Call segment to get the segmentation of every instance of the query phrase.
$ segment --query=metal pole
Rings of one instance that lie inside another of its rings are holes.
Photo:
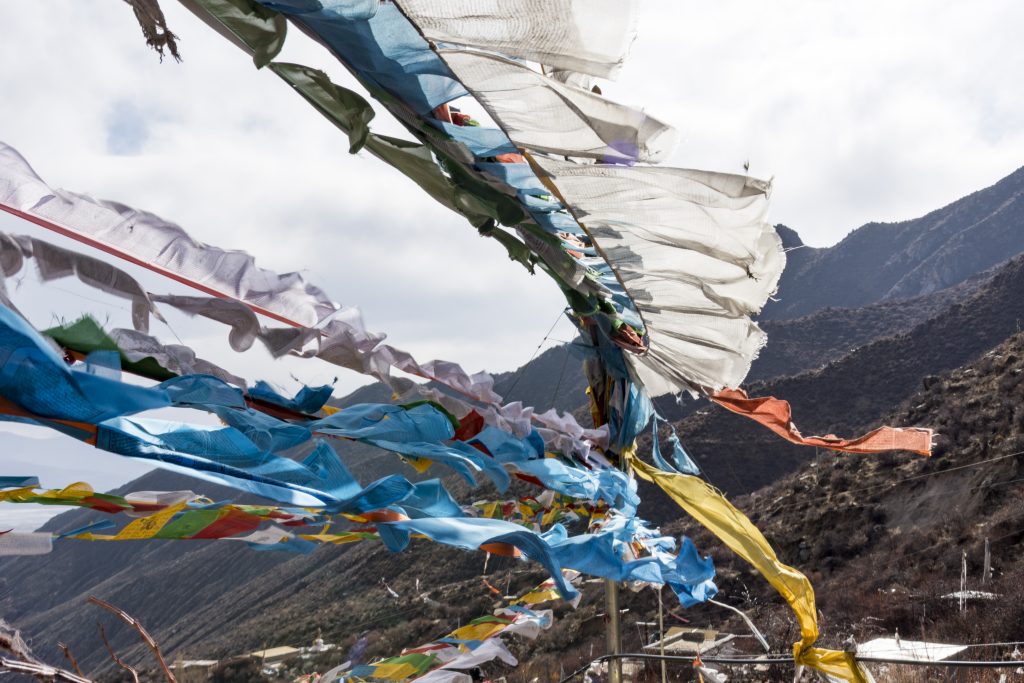
[[[658,588],[658,606],[659,628],[659,652],[662,657],[665,655],[665,641],[663,615],[662,587]],[[660,662],[661,668],[661,675],[662,683],[667,683],[667,663],[663,658]]]
[[[607,636],[607,648],[608,654],[614,656],[609,662],[609,683],[622,683],[622,675],[621,660],[618,656],[621,652],[621,642],[618,585],[610,579],[605,579],[606,594]]]

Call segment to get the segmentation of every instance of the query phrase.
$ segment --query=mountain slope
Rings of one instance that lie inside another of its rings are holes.
[[[1018,257],[999,269],[986,284],[965,300],[955,303],[908,332],[866,344],[819,370],[748,385],[750,395],[772,395],[790,401],[797,426],[806,434],[851,434],[877,426],[884,414],[916,391],[927,376],[966,364],[1020,329],[1024,316],[1024,257]],[[788,444],[751,421],[716,407],[706,407],[677,424],[683,443],[713,483],[732,494],[745,493],[767,485],[786,472],[793,471],[812,458],[813,449]],[[650,517],[659,518],[657,509],[646,512]],[[916,423],[899,426],[928,426]]]
[[[1024,619],[1024,335],[1018,333],[967,366],[933,377],[898,410],[885,418],[895,423],[933,424],[939,434],[932,459],[903,454],[859,457],[825,452],[803,469],[750,496],[737,500],[773,543],[781,558],[804,569],[815,583],[819,607],[827,616],[825,639],[835,645],[852,632],[860,639],[896,632],[944,642],[1001,642],[1018,640]],[[1001,596],[995,601],[969,601],[962,613],[956,600],[941,597],[961,589],[962,553],[966,553],[968,590],[986,590]],[[993,579],[982,585],[985,539],[990,540]]]
[[[1016,331],[1024,314],[1024,258],[981,272],[1019,250],[1022,170],[1000,183],[916,221],[859,230],[833,249],[791,249],[780,303],[771,305],[764,326],[771,342],[753,368],[751,394],[774,394],[792,402],[797,423],[807,433],[852,433],[881,423],[894,406],[911,397],[914,408],[888,420],[901,425],[932,425],[955,432],[965,448],[991,449],[1004,428],[994,415],[1001,409],[1017,419],[1016,408],[991,401],[949,418],[939,408],[961,393],[983,402],[984,392],[934,374],[973,360]],[[418,541],[402,555],[391,555],[375,543],[320,548],[309,556],[257,552],[230,542],[180,542],[96,543],[64,541],[48,557],[0,559],[0,614],[31,634],[40,655],[57,659],[56,641],[67,642],[89,671],[112,667],[95,630],[96,609],[83,604],[89,593],[101,596],[141,618],[172,657],[220,657],[274,645],[307,643],[320,631],[326,640],[348,646],[365,630],[374,633],[369,655],[386,655],[439,636],[456,624],[489,611],[491,596],[481,583],[483,556]],[[788,558],[812,568],[815,580],[837,578],[821,596],[830,613],[840,613],[857,576],[842,567],[864,567],[851,560],[880,538],[873,527],[894,521],[903,534],[911,517],[934,519],[955,489],[936,490],[927,501],[903,511],[898,493],[886,500],[884,523],[855,505],[831,508],[833,517],[816,516],[815,487],[834,484],[836,500],[844,478],[885,477],[885,467],[926,462],[899,455],[868,459],[829,453],[816,460],[814,450],[788,444],[749,421],[705,404],[665,404],[660,407],[678,419],[683,442],[714,484],[732,493],[744,493],[793,475],[748,502]],[[584,380],[571,346],[551,348],[517,371],[496,376],[496,390],[508,400],[572,411],[585,405]],[[603,634],[599,591],[588,591],[580,610],[566,615],[530,652],[536,661],[578,662]],[[344,441],[343,458],[363,482],[397,471],[415,479],[418,475],[394,457],[371,447]],[[165,472],[153,472],[120,490],[193,488],[215,499],[238,498],[237,493]],[[487,572],[492,583],[514,592],[543,578],[533,566],[491,557]],[[645,487],[641,514],[678,530],[694,531],[671,503]],[[130,660],[146,661],[145,649],[128,629],[109,629],[115,647]],[[369,385],[338,401],[338,405],[391,398],[383,385]],[[75,511],[55,519],[48,528],[68,531],[100,515]],[[654,601],[647,593],[625,594],[622,602],[636,614],[651,615]],[[723,585],[735,596],[743,590],[729,581],[749,575],[725,558],[721,562]],[[492,496],[488,487],[471,491],[460,482],[450,483],[460,501]],[[775,521],[765,513],[805,494],[811,496]],[[787,248],[800,247],[797,233],[780,227]],[[712,607],[695,609],[694,619],[721,618]],[[998,534],[1010,533],[1017,517],[998,520]],[[698,546],[719,556],[725,554],[705,537]],[[1013,390],[1001,377],[988,390]],[[401,599],[390,598],[380,579],[400,593]],[[952,560],[920,552],[934,564]],[[856,541],[828,534],[834,527]],[[1001,256],[981,242],[988,240],[1002,250]],[[804,531],[805,515],[815,540]],[[946,397],[933,406],[928,396]],[[425,591],[433,603],[417,599]],[[944,282],[960,283],[935,291]]]
[[[784,242],[789,249],[789,262],[780,282],[778,300],[767,305],[761,315],[761,319],[785,319],[799,317],[827,307],[858,307],[880,301],[911,298],[944,289],[1024,251],[1024,167],[988,188],[981,190],[917,219],[896,223],[870,223],[855,230],[835,246],[824,249],[800,248],[799,237],[789,229],[783,231]]]

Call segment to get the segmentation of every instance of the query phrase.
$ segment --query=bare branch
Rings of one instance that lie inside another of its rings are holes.
[[[30,675],[44,681],[66,681],[70,683],[92,683],[89,679],[59,668],[50,666],[40,661],[32,654],[31,650],[22,638],[19,631],[15,629],[0,618],[0,649],[6,650],[12,653],[15,659],[0,657],[0,673],[15,672]]]
[[[119,666],[129,672],[132,676],[135,683],[139,683],[139,677],[136,669],[122,660],[115,652],[106,635],[105,630],[101,623],[97,620],[97,625],[102,639],[112,660]]]
[[[94,596],[89,596],[88,601],[113,613],[132,627],[136,629],[142,639],[153,652],[169,683],[176,683],[176,679],[164,659],[157,643],[146,630],[139,621],[129,615],[124,611]]]
[[[62,642],[57,645],[62,651],[65,657],[70,663],[75,671],[79,676],[86,677],[86,675],[82,671],[76,659],[71,652],[68,646]]]
[[[71,672],[38,662],[21,661],[0,657],[0,673],[7,671],[31,675],[43,681],[65,681],[69,683],[93,683],[90,679],[81,677]]]

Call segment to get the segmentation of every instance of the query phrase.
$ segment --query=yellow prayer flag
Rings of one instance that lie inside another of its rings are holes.
[[[470,624],[460,628],[452,632],[449,637],[460,640],[474,640],[483,641],[504,630],[509,624],[497,622],[482,622],[484,623]]]
[[[757,569],[782,596],[796,614],[802,637],[794,646],[794,659],[798,663],[856,683],[866,683],[867,679],[849,653],[811,647],[819,635],[813,589],[808,579],[799,571],[782,563],[764,536],[743,513],[736,508],[718,491],[696,476],[666,472],[644,463],[636,457],[632,448],[623,453],[624,458],[641,477],[656,484],[690,515],[713,533],[733,551]]]
[[[132,540],[152,538],[171,520],[173,516],[185,508],[188,503],[182,502],[149,516],[137,519],[127,524],[112,540]]]
[[[34,496],[35,485],[21,488],[13,489],[5,491],[0,491],[0,501],[9,500],[18,500],[20,499]]]
[[[419,673],[419,670],[414,666],[406,662],[401,662],[392,664],[376,664],[373,674],[373,678],[395,681],[403,681]]]

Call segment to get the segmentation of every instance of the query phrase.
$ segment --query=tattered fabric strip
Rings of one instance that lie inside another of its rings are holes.
[[[207,374],[244,389],[246,385],[245,380],[204,359],[198,358],[190,347],[179,344],[164,345],[154,337],[135,330],[113,329],[107,334],[91,316],[84,316],[76,321],[42,331],[43,335],[50,338],[81,361],[96,351],[117,353],[120,358],[120,367],[127,372],[158,381],[163,381],[179,375],[196,374]]]
[[[457,672],[499,659],[513,667],[518,663],[501,640],[499,636],[517,635],[532,640],[553,624],[553,611],[524,608],[523,598],[502,600],[503,604],[494,610],[494,614],[478,618],[438,639],[424,645],[403,650],[400,656],[382,659],[365,665],[352,666],[344,664],[325,673],[321,679],[322,683],[339,683],[354,677],[403,681],[415,677],[416,683],[438,683],[444,681],[470,681],[469,676]],[[580,574],[567,569],[564,573],[565,580],[576,582]],[[539,593],[549,580],[527,592],[527,595]],[[558,599],[557,593],[547,600]],[[436,667],[429,673],[423,673],[432,667]]]
[[[241,251],[229,251],[196,242],[178,226],[152,214],[126,206],[52,188],[44,183],[20,154],[8,145],[0,143],[0,207],[12,214],[213,295],[245,301],[262,313],[291,325],[314,326],[332,316],[337,307],[320,289],[307,283],[296,273],[280,275],[256,266],[253,257]]]
[[[52,550],[52,535],[48,533],[34,532],[21,532],[6,530],[0,533],[0,556],[36,555],[49,554]]]
[[[384,343],[385,335],[367,331],[357,308],[340,308],[329,323],[315,330],[305,326],[293,331],[262,328],[249,308],[262,312],[261,299],[249,297],[237,288],[230,300],[149,294],[130,276],[105,262],[31,238],[0,235],[0,263],[6,276],[20,271],[25,257],[34,256],[45,279],[75,274],[87,283],[133,301],[135,328],[144,332],[148,327],[147,313],[159,314],[153,305],[154,300],[231,326],[230,342],[235,350],[246,350],[257,337],[276,355],[315,340],[319,347],[312,354],[331,363],[374,377],[402,393],[416,388],[412,381],[392,375],[395,369],[445,385],[460,394],[491,406],[483,414],[495,425],[509,420],[503,415],[521,408],[500,406],[501,397],[493,391],[493,378],[486,373],[468,374],[456,363],[438,360],[421,363],[409,353]],[[208,279],[217,279],[225,261],[241,268],[240,281],[252,284],[262,279],[260,296],[291,301],[297,296],[292,290],[274,292],[273,287],[294,280],[293,275],[278,276],[254,267],[252,258],[242,252],[227,252],[193,242],[182,229],[146,213],[156,235],[170,235],[164,249],[176,255],[172,261],[176,264],[192,253],[180,245],[184,244],[203,253],[202,263],[214,262],[216,267]],[[19,200],[37,195],[46,188],[14,149],[0,143],[0,203],[5,192]],[[560,420],[571,433],[551,434],[574,452],[586,455],[590,448],[576,437],[588,434],[567,414]],[[68,213],[90,222],[94,206],[98,215],[104,216],[106,204],[75,195],[61,195],[63,203],[81,200],[82,204]],[[230,381],[238,379],[213,365],[202,368]],[[532,408],[519,423],[518,431],[528,430]],[[141,224],[119,226],[131,233],[146,231]],[[146,340],[126,334],[128,341],[152,347]],[[319,289],[305,284],[307,290],[323,295]],[[131,213],[125,206],[110,204]]]
[[[556,69],[580,72],[612,79],[618,74],[636,34],[638,0],[519,0],[513,14],[502,0],[399,0],[398,5],[429,41],[452,43],[489,50],[537,62]]]
[[[608,160],[656,162],[667,157],[677,142],[678,134],[674,128],[640,110],[609,101],[597,94],[554,80],[532,70],[523,64],[494,54],[469,50],[437,49],[438,54],[512,140],[522,148],[555,154]]]
[[[695,476],[661,471],[645,463],[632,454],[627,454],[628,463],[641,477],[658,485],[681,507],[766,578],[793,609],[800,627],[801,640],[794,644],[795,661],[833,676],[858,683],[867,683],[867,679],[849,653],[812,647],[819,635],[814,593],[809,580],[797,570],[782,563],[766,539],[744,514],[729,503],[723,495]]]
[[[774,291],[786,261],[776,230],[766,222],[768,184],[749,177],[680,169],[577,164],[538,156],[529,159],[584,226],[638,308],[649,337],[648,348],[642,354],[626,353],[625,358],[636,378],[651,396],[709,387],[735,386],[744,379],[766,336],[750,318]]]
[[[290,422],[248,408],[242,391],[210,376],[180,376],[150,388],[127,385],[113,378],[70,367],[20,318],[4,307],[0,312],[4,343],[0,347],[0,393],[12,406],[4,411],[20,419],[53,426],[114,453],[154,461],[169,469],[195,469],[196,475],[276,500],[305,505],[361,505],[362,493],[348,488],[351,479],[326,445],[317,445],[308,462],[298,463],[274,452],[302,445],[318,434],[355,439],[395,453],[447,464],[473,484],[473,472],[485,472],[501,491],[509,485],[506,463],[556,491],[595,502],[602,500],[632,511],[638,502],[623,473],[610,469],[593,471],[544,457],[544,444],[535,434],[522,439],[492,427],[465,434],[457,441],[452,417],[428,402],[404,406],[381,404],[355,405],[317,420]],[[227,427],[176,424],[152,419],[127,418],[134,413],[172,405],[193,407],[213,412],[227,423]],[[265,390],[256,392],[265,402],[300,410],[319,407],[327,394],[303,389],[295,399],[285,399]],[[397,479],[388,486],[399,496],[408,483]],[[345,485],[330,484],[325,476],[337,476]]]
[[[752,419],[786,440],[799,445],[820,447],[843,452],[868,454],[896,450],[904,450],[927,456],[931,455],[933,430],[928,428],[899,428],[883,426],[856,438],[845,439],[832,435],[803,437],[792,421],[791,409],[788,402],[774,397],[749,398],[744,390],[738,389],[724,389],[709,396],[710,400],[728,410]]]
[[[124,384],[116,379],[68,366],[29,325],[8,309],[0,307],[0,339],[0,395],[12,405],[4,411],[18,419],[54,426],[113,453],[159,462],[163,466],[240,488],[275,500],[308,505],[349,506],[364,509],[396,502],[408,494],[408,482],[401,478],[379,482],[373,492],[359,489],[331,449],[315,442],[313,452],[302,464],[275,453],[309,442],[315,433],[359,440],[388,451],[445,463],[472,482],[473,471],[484,471],[501,490],[508,486],[506,465],[561,493],[596,503],[601,500],[624,511],[636,511],[635,487],[620,470],[590,470],[544,456],[544,443],[533,433],[522,439],[492,427],[463,434],[457,439],[452,417],[428,402],[403,406],[380,404],[355,405],[317,420],[290,422],[248,408],[242,391],[210,376],[180,376],[150,388]],[[130,414],[168,406],[196,407],[219,415],[229,426],[183,425],[150,419],[128,418]],[[296,399],[284,399],[264,390],[258,393],[266,401],[302,410],[320,406],[326,394],[304,389]],[[385,502],[380,495],[395,496]]]

